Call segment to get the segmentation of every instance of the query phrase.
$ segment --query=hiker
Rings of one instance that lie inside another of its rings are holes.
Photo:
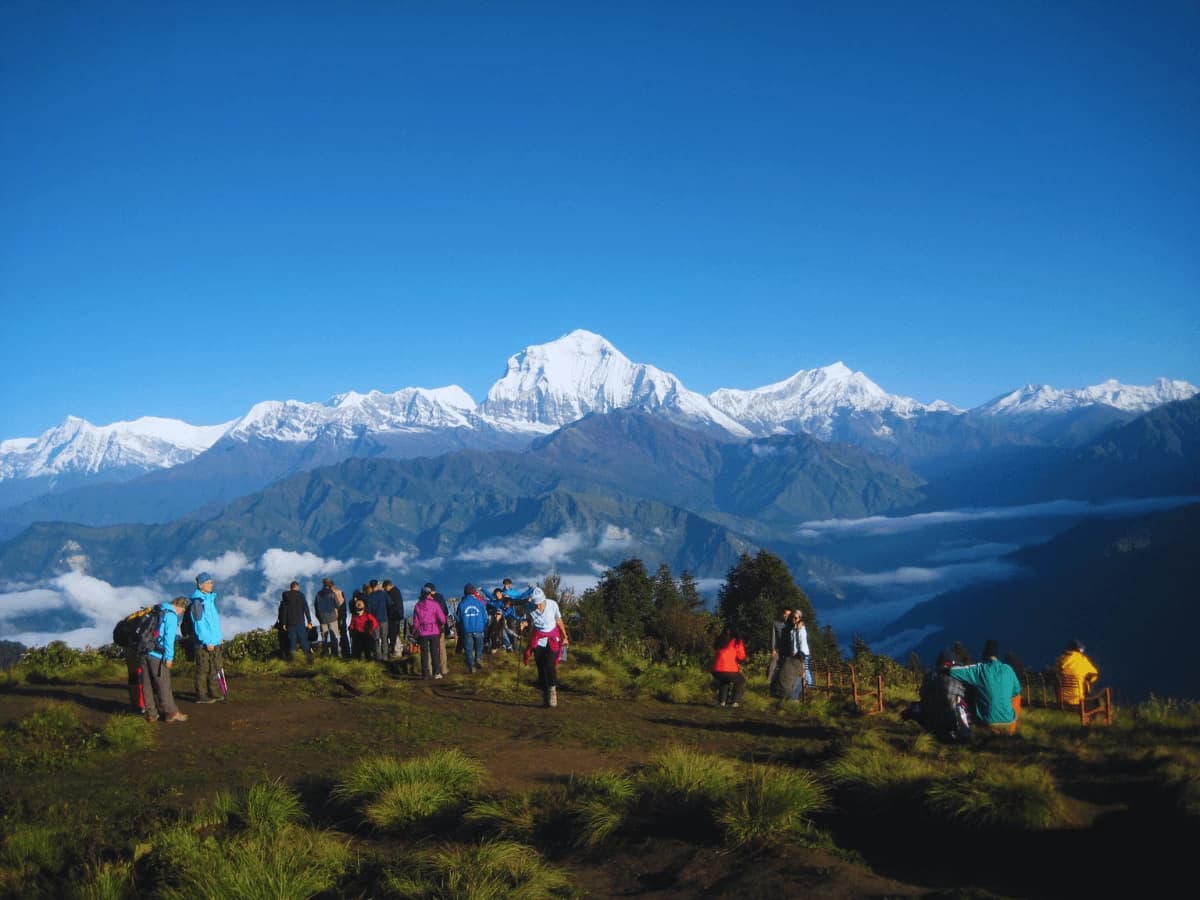
[[[747,658],[746,649],[743,641],[739,635],[727,626],[718,637],[714,645],[716,655],[710,672],[718,687],[718,702],[720,706],[738,707],[744,695],[746,684],[745,676],[740,672],[740,663]]]
[[[403,595],[399,588],[389,579],[385,579],[382,583],[382,588],[388,596],[387,612],[388,618],[386,649],[386,657],[393,658],[401,654],[399,645],[404,619]]]
[[[482,657],[484,646],[484,633],[488,624],[487,608],[482,591],[471,582],[464,586],[463,595],[456,608],[456,617],[460,639],[462,644],[468,673],[473,674],[478,666],[482,664]]]
[[[526,666],[532,656],[536,662],[539,675],[539,685],[543,691],[543,707],[557,707],[557,663],[569,644],[569,639],[558,602],[548,599],[541,587],[535,586],[527,592],[530,606],[528,617],[531,632],[524,659]]]
[[[436,588],[432,583],[428,583],[433,598],[439,605],[445,618],[445,622],[441,634],[439,634],[436,642],[442,671],[447,671],[447,665],[446,642],[448,637],[452,638],[454,634],[454,624],[449,605],[446,599]]]
[[[357,660],[367,660],[372,659],[374,654],[375,636],[379,628],[379,622],[366,610],[365,601],[361,596],[357,596],[353,601],[352,614],[348,624],[348,630],[351,643],[351,658]]]
[[[950,676],[950,670],[955,664],[953,653],[948,647],[939,652],[933,669],[925,675],[919,690],[919,700],[901,713],[901,718],[914,720],[939,740],[946,743],[965,743],[971,739],[970,715],[966,683]]]
[[[366,599],[366,608],[374,617],[378,623],[379,627],[375,634],[374,658],[381,661],[387,659],[387,641],[389,626],[388,608],[389,598],[386,592],[377,580],[372,579],[369,583]]]
[[[779,669],[780,656],[786,651],[784,632],[790,623],[791,615],[791,610],[787,608],[780,608],[778,618],[773,622],[771,627],[770,656],[766,677],[772,696],[785,696],[786,694],[774,679]]]
[[[344,620],[344,596],[335,587],[332,580],[327,577],[322,580],[322,587],[314,597],[314,606],[319,628],[319,639],[325,655],[329,657],[337,657],[339,653],[339,645],[341,640],[342,626],[338,619]]]
[[[287,646],[285,657],[289,659],[298,647],[304,651],[307,661],[312,662],[313,654],[309,638],[309,629],[312,625],[312,618],[306,597],[299,589],[300,585],[297,581],[292,581],[289,590],[282,592],[278,615],[278,623],[287,634]]]
[[[513,593],[513,582],[511,578],[503,578],[501,588],[503,597],[513,601],[514,604],[528,600],[532,595],[534,588],[532,585],[524,591],[517,593]]]
[[[220,618],[212,575],[202,571],[195,579],[197,586],[190,598],[187,614],[190,618],[196,648],[194,682],[197,703],[211,703],[227,699],[219,680],[223,676],[222,637]]]
[[[173,601],[161,603],[162,613],[158,634],[153,648],[140,654],[139,660],[142,672],[142,690],[145,706],[144,715],[148,722],[157,722],[161,716],[166,723],[177,723],[186,721],[188,716],[178,710],[173,694],[171,676],[180,619],[187,613],[189,601],[185,596],[177,596]]]
[[[812,682],[809,661],[810,653],[806,628],[801,610],[797,609],[792,612],[784,637],[786,649],[786,657],[780,671],[780,682],[788,699],[799,700],[805,685],[811,686]]]
[[[342,658],[349,659],[351,655],[351,649],[348,624],[351,610],[351,605],[347,603],[343,592],[330,578],[330,588],[338,599],[338,626],[340,635],[339,642],[339,647]]]
[[[1085,655],[1085,646],[1078,640],[1071,640],[1057,662],[1057,670],[1060,677],[1062,703],[1073,706],[1079,705],[1085,697],[1091,694],[1093,685],[1100,676],[1095,664]]]
[[[443,677],[443,661],[439,653],[439,639],[444,640],[443,631],[446,624],[447,617],[442,605],[437,599],[435,589],[431,583],[427,583],[422,589],[413,614],[413,631],[420,646],[422,677],[439,679]]]
[[[1012,734],[1016,732],[1019,715],[1021,685],[1012,667],[999,659],[999,644],[994,640],[988,639],[985,644],[980,662],[972,665],[954,666],[949,669],[950,676],[974,688],[974,716],[979,723],[994,732]]]

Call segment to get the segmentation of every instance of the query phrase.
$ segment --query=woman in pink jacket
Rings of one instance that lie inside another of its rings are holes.
[[[446,615],[435,597],[432,589],[427,585],[422,588],[413,613],[413,632],[417,639],[420,647],[422,671],[432,671],[434,679],[442,679],[441,662],[438,644],[438,639],[447,621]]]

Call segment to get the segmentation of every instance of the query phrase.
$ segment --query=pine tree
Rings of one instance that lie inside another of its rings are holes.
[[[728,573],[726,582],[718,594],[718,616],[726,625],[745,639],[749,650],[768,648],[772,624],[779,608],[800,609],[812,635],[817,629],[815,614],[807,597],[797,585],[783,560],[768,551],[762,550],[753,558],[744,552],[738,562]]]

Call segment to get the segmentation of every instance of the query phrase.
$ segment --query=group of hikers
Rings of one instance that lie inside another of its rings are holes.
[[[569,638],[559,605],[535,585],[517,594],[508,578],[488,596],[475,584],[466,583],[461,597],[447,601],[431,581],[424,584],[410,616],[406,618],[402,593],[391,580],[371,580],[353,593],[349,602],[331,578],[324,578],[311,609],[296,580],[282,593],[275,626],[285,658],[300,650],[312,661],[316,644],[327,656],[378,661],[420,655],[421,678],[442,679],[447,669],[446,646],[449,638],[463,654],[469,675],[481,668],[485,654],[523,652],[523,662],[536,664],[544,707],[557,707],[557,665],[566,655]],[[178,723],[188,719],[175,702],[171,680],[177,639],[195,664],[195,702],[205,704],[227,699],[221,648],[223,638],[212,576],[205,571],[196,576],[196,589],[190,597],[180,596],[161,604],[157,630],[146,647],[126,646],[131,702],[150,722]]]
[[[515,594],[508,578],[489,595],[472,583],[465,584],[461,597],[447,601],[432,582],[426,582],[408,618],[401,592],[390,579],[368,581],[348,601],[330,578],[325,578],[311,608],[297,581],[282,593],[276,623],[281,653],[289,657],[299,649],[311,660],[315,643],[329,656],[378,661],[419,655],[421,678],[442,679],[447,669],[447,640],[456,641],[469,675],[478,671],[487,653],[523,651],[525,664],[536,663],[544,707],[557,707],[557,665],[566,655],[569,638],[559,605],[535,585]],[[194,664],[195,703],[216,703],[228,697],[223,667],[220,614],[211,574],[200,572],[193,593],[162,604],[158,627],[147,647],[126,647],[131,701],[149,721],[182,722],[189,718],[177,708],[170,676],[179,636]],[[919,688],[919,699],[902,713],[902,718],[915,721],[943,742],[967,742],[975,728],[1014,734],[1021,714],[1022,685],[1013,667],[1001,659],[998,642],[987,640],[978,663],[961,665],[950,650],[943,650]],[[813,683],[810,649],[803,611],[784,608],[772,624],[767,678],[772,696],[797,701]],[[745,639],[727,626],[716,639],[711,670],[720,707],[739,707],[746,692],[746,679],[740,668],[747,658]],[[1091,691],[1100,674],[1079,641],[1071,641],[1057,662],[1065,705],[1078,705]]]
[[[999,643],[988,639],[977,664],[960,664],[949,649],[943,650],[920,686],[918,700],[901,713],[904,719],[915,721],[943,742],[964,742],[970,740],[973,727],[1008,735],[1016,732],[1021,711],[1022,685],[1013,667],[1000,658]],[[805,687],[813,687],[810,650],[803,611],[782,608],[772,625],[767,679],[771,695],[780,699],[799,700]],[[746,691],[746,679],[740,666],[748,658],[744,638],[728,627],[716,639],[711,674],[717,689],[718,706],[739,707]],[[1057,662],[1064,706],[1076,706],[1091,693],[1100,674],[1079,640],[1071,640]]]

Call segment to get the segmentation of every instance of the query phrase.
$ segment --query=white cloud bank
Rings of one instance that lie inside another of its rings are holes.
[[[895,535],[941,525],[1029,518],[1062,518],[1108,516],[1130,516],[1167,509],[1200,501],[1196,496],[1171,497],[1123,500],[1092,503],[1084,501],[1064,500],[1010,507],[948,510],[897,517],[876,516],[854,519],[835,519],[807,521],[801,524],[797,533],[799,537],[810,540],[819,540],[832,537]]]

